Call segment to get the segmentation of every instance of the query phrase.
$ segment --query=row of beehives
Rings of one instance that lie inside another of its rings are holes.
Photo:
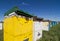
[[[52,27],[58,24],[58,22],[54,21],[46,20],[42,19],[42,21],[39,17],[39,20],[33,22],[34,24],[34,41],[36,41],[42,37],[42,32],[43,30],[48,31],[49,31],[50,27]],[[38,18],[37,17],[37,19],[38,19]]]
[[[4,19],[4,25],[3,29],[4,33],[4,41],[35,41],[40,38],[42,37],[42,30],[44,30],[48,31],[50,28],[51,27],[57,24],[58,23],[54,21],[44,20],[43,18],[39,18],[35,16],[30,15],[24,12],[17,9],[17,8],[13,8],[7,12]]]

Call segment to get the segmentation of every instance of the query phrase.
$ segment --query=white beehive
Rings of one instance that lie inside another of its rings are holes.
[[[36,21],[34,21],[34,41],[35,41],[41,38],[42,36],[42,24],[41,26],[42,22]]]
[[[49,31],[49,22],[42,22],[42,27],[43,25],[42,30]]]
[[[34,37],[33,41],[36,41],[42,37],[42,22],[43,18],[38,18],[35,16],[33,20],[34,20],[33,23],[33,30],[34,34],[33,32],[33,39]]]
[[[2,30],[3,24],[3,22],[0,22],[0,30]]]

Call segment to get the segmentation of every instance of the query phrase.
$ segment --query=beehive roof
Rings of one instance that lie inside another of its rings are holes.
[[[51,22],[51,20],[43,20],[43,22]]]
[[[43,18],[40,18],[36,16],[34,16],[33,19],[35,21],[43,21]]]
[[[16,14],[28,17],[33,17],[33,16],[21,10],[20,11],[18,7],[13,7],[13,8],[7,11],[4,16],[8,16],[10,13],[15,12],[16,12]]]

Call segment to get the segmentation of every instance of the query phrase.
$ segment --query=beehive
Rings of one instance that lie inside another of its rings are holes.
[[[42,29],[46,31],[49,31],[50,27],[49,29],[50,22],[47,20],[43,20],[42,25],[43,26]]]
[[[10,10],[5,14],[4,23],[4,41],[33,41],[33,29],[32,31],[33,26],[33,22],[32,18],[33,16],[26,13],[22,11],[21,11],[17,9],[19,8],[15,7]]]
[[[56,21],[51,21],[50,23],[50,27],[52,27],[58,24],[58,22]]]
[[[33,31],[34,31],[33,35],[34,39],[34,41],[36,41],[42,37],[42,20],[44,19],[40,18],[34,17],[34,23],[33,21],[34,26],[33,24],[34,28]]]
[[[2,30],[3,26],[3,22],[1,20],[0,25],[0,30]]]

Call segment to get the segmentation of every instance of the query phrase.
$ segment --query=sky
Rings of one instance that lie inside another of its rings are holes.
[[[6,11],[7,11],[15,6],[20,7],[18,8],[24,11],[29,13],[30,14],[43,18],[48,20],[59,21],[60,21],[60,0],[0,0],[0,20],[1,22],[4,18],[4,15]]]

